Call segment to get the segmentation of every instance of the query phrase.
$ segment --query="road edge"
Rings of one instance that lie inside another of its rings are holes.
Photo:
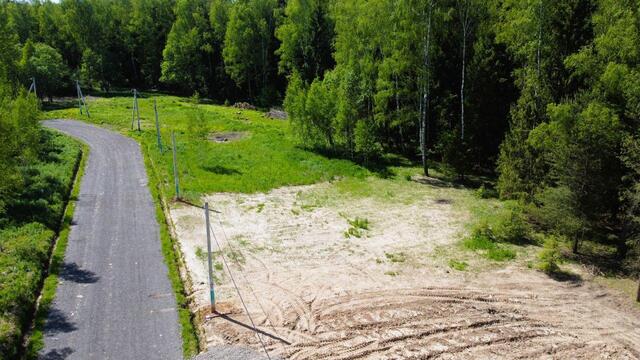
[[[198,354],[200,349],[200,335],[195,324],[194,315],[191,310],[190,303],[184,282],[188,281],[182,271],[184,268],[181,252],[176,239],[171,230],[170,222],[171,222],[167,200],[162,188],[156,168],[151,157],[149,156],[148,151],[152,151],[140,141],[134,137],[128,136],[136,140],[142,151],[144,163],[148,173],[149,185],[149,189],[154,200],[154,204],[156,211],[156,219],[159,225],[161,245],[163,256],[168,269],[168,276],[173,288],[178,308],[178,316],[181,327],[181,333],[183,348],[183,354],[185,358],[190,358]]]
[[[68,199],[63,216],[60,229],[52,251],[46,277],[43,282],[36,308],[31,330],[25,337],[24,359],[37,359],[39,351],[44,347],[43,332],[47,316],[51,305],[55,297],[58,284],[58,278],[66,251],[74,213],[80,190],[80,186],[89,156],[90,152],[89,146],[80,141],[75,140],[81,145],[80,157],[76,164],[73,184]]]

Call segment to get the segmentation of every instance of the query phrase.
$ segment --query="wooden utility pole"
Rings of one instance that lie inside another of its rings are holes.
[[[208,274],[209,278],[210,300],[210,308],[212,314],[216,312],[215,305],[215,295],[213,278],[212,261],[211,238],[211,231],[209,215],[209,209],[208,202],[205,202],[204,210],[205,212],[206,227],[206,231],[208,255]]]
[[[155,121],[157,136],[157,141],[159,149],[161,153],[163,152],[163,148],[161,138],[159,120],[158,112],[157,107],[157,101],[154,97],[154,105]]]
[[[177,161],[177,154],[176,149],[175,134],[173,131],[171,134],[172,143],[173,157],[173,164],[174,180],[176,196],[176,199],[180,199],[179,184],[178,174]]]

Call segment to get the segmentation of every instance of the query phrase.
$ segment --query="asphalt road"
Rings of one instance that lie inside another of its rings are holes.
[[[175,299],[163,260],[158,226],[140,148],[136,142],[117,133],[76,121],[52,120],[44,122],[46,126],[57,129],[88,144],[91,150],[81,187],[56,296],[46,322],[44,337],[45,346],[40,355],[40,359],[182,359],[182,347]]]

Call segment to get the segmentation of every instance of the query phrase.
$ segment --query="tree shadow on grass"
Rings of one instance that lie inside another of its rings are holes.
[[[206,171],[220,175],[242,175],[242,172],[236,169],[230,168],[224,166],[218,165],[204,165],[200,167]]]
[[[347,151],[335,150],[317,147],[310,147],[298,146],[299,149],[315,153],[329,159],[345,160],[350,161],[368,170],[381,178],[386,179],[393,177],[397,175],[393,170],[392,167],[406,167],[414,165],[410,160],[402,156],[394,154],[387,154],[366,158],[360,155],[355,155],[351,156]]]

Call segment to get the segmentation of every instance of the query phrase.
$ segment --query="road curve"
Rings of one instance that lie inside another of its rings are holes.
[[[61,120],[48,120],[43,125],[59,130],[84,142],[90,147],[90,154],[81,185],[56,296],[46,321],[44,332],[44,348],[39,355],[39,359],[112,359],[116,360],[139,359],[182,359],[182,348],[176,303],[162,255],[158,224],[139,145],[133,140],[111,131],[77,121]]]

